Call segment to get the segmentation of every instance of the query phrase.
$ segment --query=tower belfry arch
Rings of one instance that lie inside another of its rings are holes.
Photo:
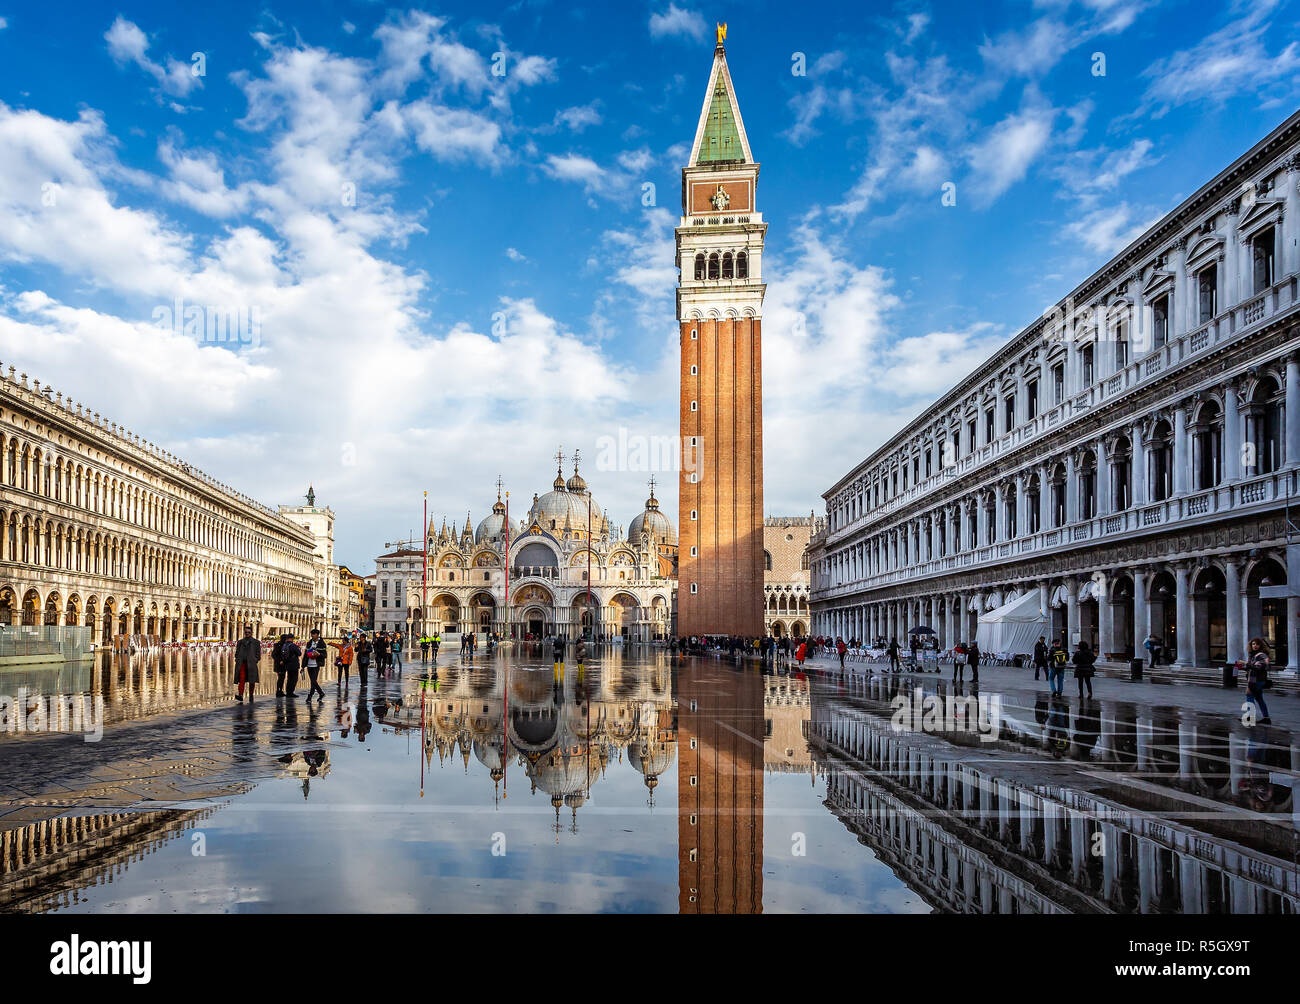
[[[679,278],[677,301],[681,343],[680,426],[682,452],[679,499],[679,634],[757,634],[763,631],[763,518],[761,322],[765,285],[762,279],[762,257],[766,228],[755,199],[759,167],[750,149],[725,54],[726,25],[719,25],[713,60],[688,164],[682,170],[682,214],[676,237]]]

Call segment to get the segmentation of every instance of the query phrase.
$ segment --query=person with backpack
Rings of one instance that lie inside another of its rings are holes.
[[[1081,641],[1073,658],[1074,675],[1078,683],[1079,699],[1083,700],[1085,684],[1087,688],[1087,695],[1090,700],[1093,696],[1091,680],[1094,672],[1095,657],[1088,642]]]
[[[1054,640],[1049,655],[1049,659],[1051,670],[1049,678],[1052,693],[1057,696],[1062,696],[1065,667],[1069,660],[1068,654],[1064,648],[1060,640]]]
[[[288,632],[281,643],[280,656],[285,676],[285,690],[282,696],[290,698],[296,697],[296,687],[298,679],[302,651],[295,642],[293,632]]]
[[[963,642],[958,641],[953,650],[953,666],[952,683],[962,682],[964,675],[964,669],[966,658],[966,648]]]
[[[284,686],[286,670],[282,657],[283,646],[290,636],[283,632],[272,648],[272,668],[276,675],[276,697],[284,697]]]

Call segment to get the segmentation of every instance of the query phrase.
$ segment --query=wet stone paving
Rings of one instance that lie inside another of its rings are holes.
[[[1025,669],[985,669],[977,687],[936,674],[883,673],[881,665],[820,662],[799,669],[712,657],[671,658],[662,648],[597,648],[581,666],[540,648],[462,659],[457,652],[364,679],[324,677],[325,699],[277,699],[265,676],[253,702],[234,702],[230,649],[173,650],[0,675],[11,711],[0,737],[0,911],[282,912],[639,912],[1294,913],[1300,898],[1293,782],[1300,768],[1300,698],[1270,693],[1274,725],[1249,727],[1240,720],[1241,693],[1197,685],[1164,686],[1098,677],[1095,698],[1054,697]],[[82,721],[70,722],[56,702],[14,728],[12,708],[51,693],[89,698]]]

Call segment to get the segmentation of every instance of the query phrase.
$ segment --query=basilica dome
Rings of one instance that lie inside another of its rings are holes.
[[[566,485],[558,474],[553,489],[537,498],[529,514],[528,523],[535,523],[545,531],[557,533],[563,531],[567,522],[572,530],[585,532],[590,514],[593,534],[599,534],[602,528],[603,510],[587,488],[586,483],[575,473]]]
[[[628,539],[634,544],[639,542],[643,530],[649,532],[653,541],[662,545],[676,546],[678,542],[677,532],[670,519],[660,511],[658,501],[652,492],[646,502],[644,511],[634,518],[628,528]]]
[[[505,507],[503,502],[498,498],[490,514],[479,523],[476,529],[474,538],[476,544],[495,541],[502,536],[505,524]]]

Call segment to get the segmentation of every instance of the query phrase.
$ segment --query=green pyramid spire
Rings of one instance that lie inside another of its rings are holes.
[[[703,164],[737,161],[744,161],[744,153],[727,89],[725,75],[719,71],[715,76],[715,84],[696,163]]]

